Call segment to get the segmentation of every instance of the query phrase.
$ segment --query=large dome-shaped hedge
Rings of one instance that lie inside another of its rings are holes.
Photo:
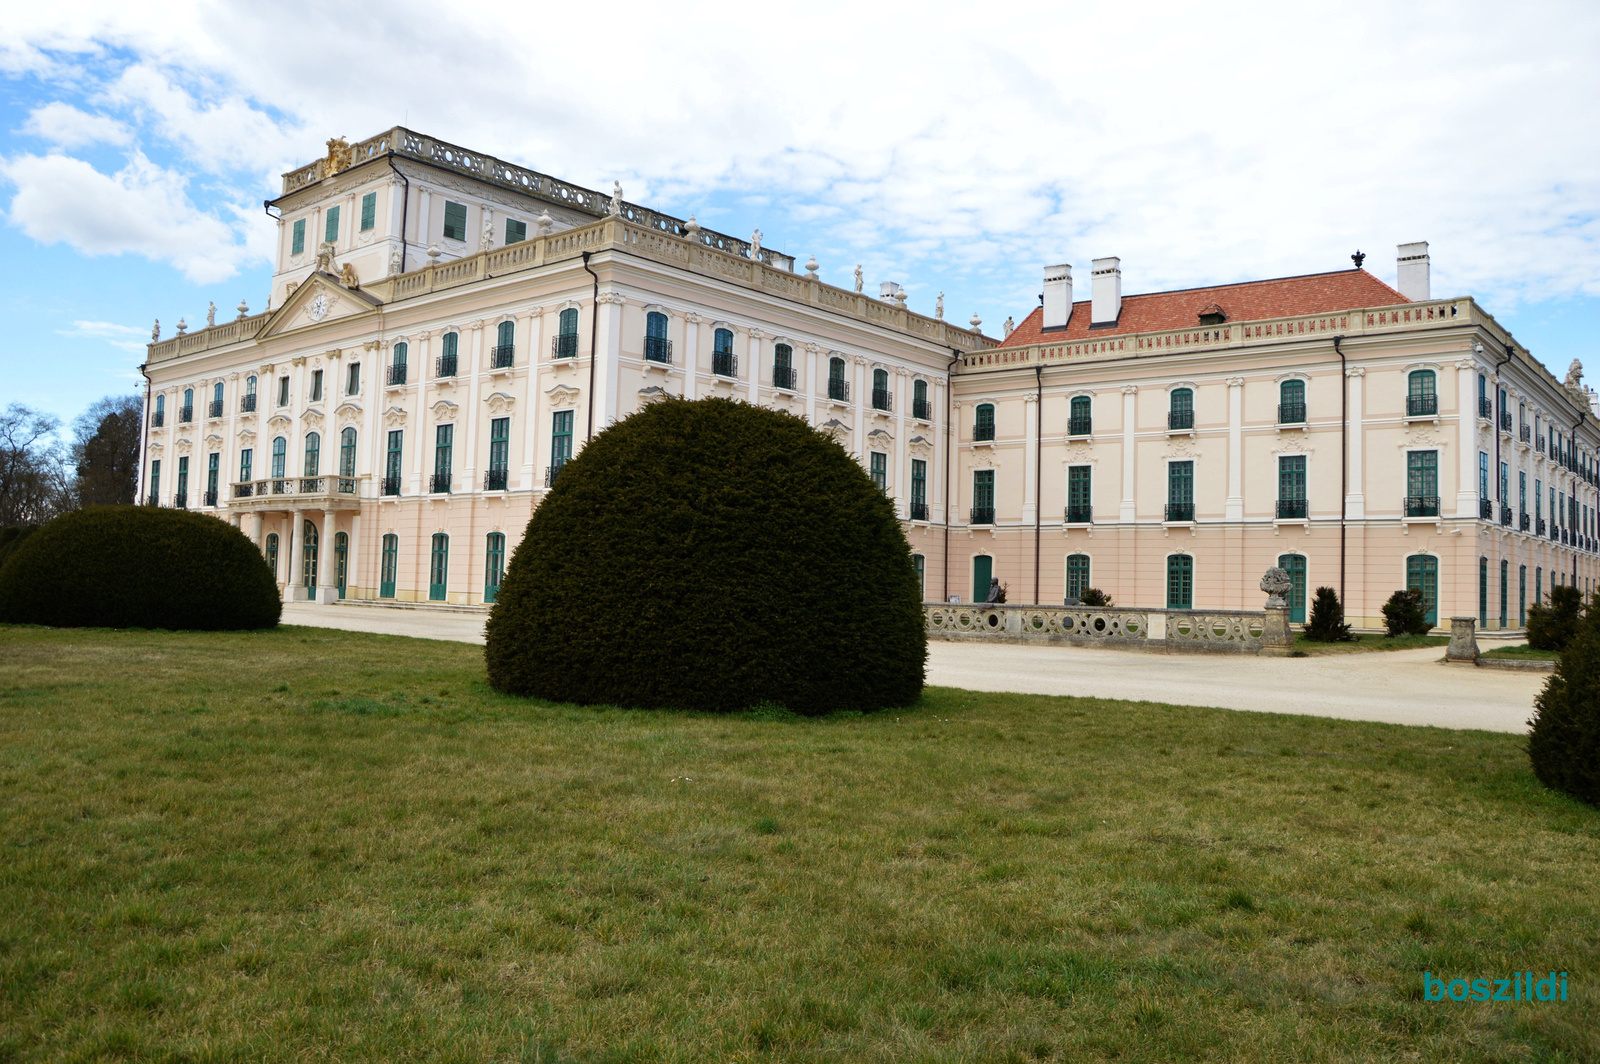
[[[769,701],[806,714],[908,705],[920,697],[927,649],[919,593],[906,539],[889,500],[841,447],[794,416],[723,399],[659,401],[597,435],[567,467],[535,513],[505,576],[487,626],[486,658],[491,685],[503,691],[571,702],[732,711]]]
[[[0,621],[68,627],[130,627],[207,630],[266,628],[277,624],[282,610],[275,581],[259,550],[237,529],[213,517],[178,510],[115,505],[69,513],[46,524],[20,544],[0,568]]]

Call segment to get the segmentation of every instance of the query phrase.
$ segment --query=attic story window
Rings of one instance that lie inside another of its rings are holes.
[[[1227,322],[1227,314],[1219,304],[1211,303],[1201,309],[1198,316],[1200,325],[1219,325]]]

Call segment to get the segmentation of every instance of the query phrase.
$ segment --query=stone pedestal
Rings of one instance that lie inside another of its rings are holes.
[[[1475,639],[1476,617],[1451,617],[1451,639],[1446,652],[1446,662],[1464,664],[1475,664],[1479,656],[1479,649]]]
[[[1277,606],[1268,604],[1265,610],[1265,619],[1261,640],[1262,644],[1260,654],[1268,656],[1288,656],[1293,652],[1294,635],[1289,618],[1291,608],[1287,605]]]

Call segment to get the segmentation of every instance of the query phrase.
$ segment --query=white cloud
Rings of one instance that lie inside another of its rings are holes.
[[[57,333],[64,336],[103,339],[112,346],[122,350],[142,354],[146,348],[146,341],[136,337],[149,337],[149,329],[109,322],[79,320],[72,322],[72,329],[57,329]]]
[[[194,164],[212,173],[239,170],[260,171],[270,169],[289,157],[297,123],[276,120],[238,94],[223,94],[220,99],[204,103],[151,63],[139,63],[125,69],[98,99],[108,105],[125,107],[149,118],[158,136],[180,147]]]
[[[21,132],[46,140],[57,147],[72,148],[95,143],[126,145],[132,140],[131,131],[123,123],[103,115],[90,114],[68,104],[57,101],[32,110]]]
[[[31,238],[43,244],[67,243],[87,255],[136,253],[152,260],[170,262],[195,283],[211,283],[234,275],[247,252],[226,223],[197,209],[187,196],[185,179],[134,153],[121,171],[107,176],[82,160],[63,155],[22,155],[0,162],[0,174],[17,187],[8,212],[9,220]]]

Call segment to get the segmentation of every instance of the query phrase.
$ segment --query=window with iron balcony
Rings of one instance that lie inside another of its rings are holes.
[[[515,327],[513,321],[500,322],[497,328],[497,343],[491,350],[491,368],[498,369],[512,367],[514,360],[514,335]]]
[[[1169,419],[1169,430],[1191,430],[1194,426],[1193,395],[1192,390],[1185,388],[1173,390],[1170,396]]]
[[[726,329],[716,329],[714,335],[714,344],[712,364],[713,375],[729,377],[737,377],[738,372],[737,361],[732,349],[733,335],[731,331]]]
[[[991,441],[995,439],[995,412],[992,404],[981,404],[976,408],[975,415],[973,437],[974,441]]]
[[[1069,408],[1069,417],[1068,436],[1086,436],[1092,434],[1092,409],[1090,397],[1085,396],[1079,396],[1072,399]]]
[[[1479,396],[1479,417],[1486,420],[1493,420],[1493,401],[1486,396]]]
[[[1418,496],[1406,496],[1405,505],[1405,517],[1439,517],[1439,496]]]
[[[1480,519],[1485,520],[1493,520],[1494,512],[1494,504],[1492,500],[1485,498],[1480,500]]]
[[[209,417],[214,419],[222,417],[223,411],[223,400],[219,399],[215,399],[211,401],[209,409]]]
[[[1500,430],[1504,433],[1510,435],[1513,430],[1513,420],[1510,411],[1501,411],[1500,416]]]
[[[459,333],[449,332],[442,337],[442,351],[436,362],[436,377],[452,377],[457,375]]]
[[[1283,424],[1303,424],[1306,420],[1305,381],[1295,379],[1284,381],[1280,386],[1280,400],[1278,412],[1278,423]]]
[[[885,412],[890,410],[890,398],[889,377],[887,371],[882,369],[874,369],[873,375],[872,408]]]
[[[925,421],[931,420],[931,404],[928,398],[928,383],[923,380],[916,380],[913,385],[912,413],[914,418]]]
[[[1519,514],[1519,531],[1528,532],[1531,526],[1531,519],[1529,513],[1523,512]]]
[[[164,410],[158,408],[151,414],[151,421],[152,427],[160,428],[164,426]]]

